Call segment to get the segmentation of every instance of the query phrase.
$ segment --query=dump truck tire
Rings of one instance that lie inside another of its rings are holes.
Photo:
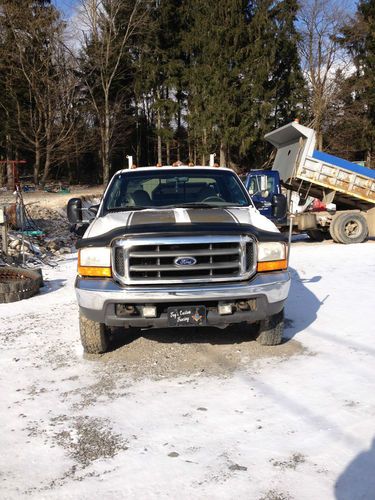
[[[333,219],[331,225],[330,232],[335,242],[344,244],[361,243],[367,239],[368,235],[368,228],[366,219],[362,214],[355,212],[341,213]]]
[[[332,238],[332,240],[336,242],[337,243],[341,243],[339,240],[338,236],[336,233],[336,223],[338,216],[334,216],[332,219],[329,229],[329,232]]]
[[[282,341],[284,330],[284,309],[278,313],[260,322],[259,331],[258,335],[256,339],[259,344],[266,346],[270,346],[279,345]]]
[[[0,303],[8,303],[17,301],[31,297],[37,293],[42,285],[42,278],[39,273],[31,270],[17,267],[0,267]]]
[[[106,352],[108,349],[108,334],[107,329],[105,324],[96,322],[88,319],[80,311],[79,316],[80,334],[81,342],[85,352],[91,354],[98,354]]]

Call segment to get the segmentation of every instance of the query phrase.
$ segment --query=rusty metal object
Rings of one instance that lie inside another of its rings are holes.
[[[0,267],[0,303],[8,303],[17,301],[31,297],[36,294],[43,283],[42,275],[38,272],[26,269],[13,267]]]

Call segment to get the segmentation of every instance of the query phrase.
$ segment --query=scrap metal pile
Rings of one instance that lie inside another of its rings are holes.
[[[36,202],[25,205],[22,195],[19,191],[16,195],[16,202],[9,204],[5,208],[7,223],[7,241],[4,245],[4,232],[2,232],[1,241],[2,252],[0,258],[0,265],[20,265],[31,268],[40,266],[44,264],[55,266],[61,255],[72,253],[76,239],[74,234],[70,232],[70,225],[66,218],[65,210],[61,208],[55,209],[42,206]]]

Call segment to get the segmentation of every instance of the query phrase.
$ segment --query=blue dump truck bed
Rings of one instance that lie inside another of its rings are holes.
[[[316,150],[314,150],[312,157],[320,161],[334,165],[359,174],[365,176],[375,179],[375,170],[373,170],[357,164],[330,154]]]

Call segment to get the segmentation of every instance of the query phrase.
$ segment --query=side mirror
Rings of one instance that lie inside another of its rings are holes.
[[[90,212],[96,215],[98,213],[99,207],[101,205],[97,204],[94,204],[96,205],[91,205],[88,209]]]
[[[275,194],[272,198],[272,209],[273,217],[277,219],[282,219],[286,217],[287,213],[287,201],[286,197],[282,194]]]
[[[75,224],[82,222],[82,200],[79,198],[73,198],[68,201],[67,210],[67,216],[70,223]]]
[[[75,224],[71,226],[70,231],[71,232],[75,234],[78,238],[82,238],[84,234],[89,226],[89,223],[83,223],[81,224]]]

